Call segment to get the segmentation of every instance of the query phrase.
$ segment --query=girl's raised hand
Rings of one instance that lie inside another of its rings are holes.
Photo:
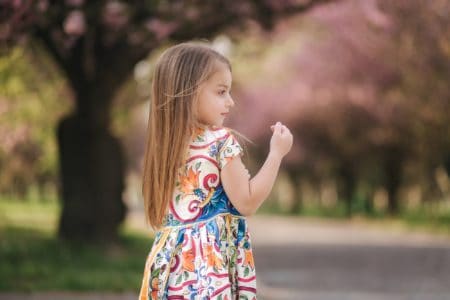
[[[273,133],[270,143],[270,151],[283,158],[290,150],[292,146],[293,142],[293,136],[288,128],[280,122],[278,122],[270,127]]]

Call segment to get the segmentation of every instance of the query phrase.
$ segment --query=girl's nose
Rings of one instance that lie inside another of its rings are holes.
[[[230,95],[229,100],[229,106],[232,107],[234,106],[234,101]]]

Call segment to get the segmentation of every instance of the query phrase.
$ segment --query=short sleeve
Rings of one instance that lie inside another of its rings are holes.
[[[218,153],[218,162],[220,170],[222,170],[224,166],[236,156],[241,155],[242,155],[243,151],[243,149],[235,137],[230,130],[227,130],[227,133],[224,138],[220,141],[219,140]]]

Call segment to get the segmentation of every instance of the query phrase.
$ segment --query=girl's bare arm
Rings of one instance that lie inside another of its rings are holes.
[[[222,184],[227,195],[234,206],[242,215],[246,216],[254,214],[259,207],[268,196],[273,188],[279,169],[282,158],[280,155],[270,152],[265,162],[257,174],[250,180],[248,172],[241,160],[242,159],[238,156],[232,159],[221,172]]]
[[[254,214],[261,204],[267,198],[271,191],[275,182],[282,159],[289,151],[292,147],[293,137],[288,128],[278,122],[277,124],[271,127],[274,132],[271,140],[270,151],[263,165],[256,175],[250,181],[248,172],[241,160],[239,156],[234,157],[221,171],[221,178],[223,187],[232,204],[242,215],[246,216]]]

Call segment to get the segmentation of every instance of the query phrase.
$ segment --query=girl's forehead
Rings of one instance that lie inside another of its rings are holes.
[[[216,85],[221,85],[219,84],[227,85],[231,85],[232,79],[231,71],[230,70],[226,64],[220,63],[220,65],[218,64],[212,74],[208,81],[210,83]]]

